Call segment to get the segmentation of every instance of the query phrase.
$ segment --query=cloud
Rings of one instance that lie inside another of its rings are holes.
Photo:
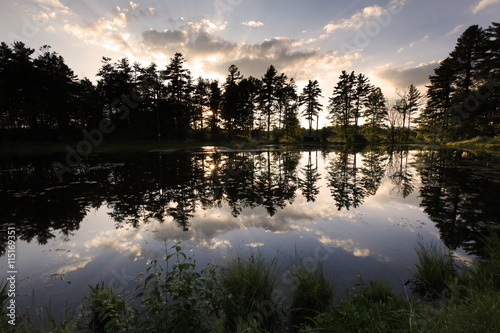
[[[125,37],[128,35],[122,32],[126,26],[127,20],[123,13],[120,13],[111,20],[103,18],[99,19],[98,21],[83,27],[77,24],[73,25],[66,23],[62,29],[68,33],[78,38],[86,43],[102,46],[109,50],[117,51],[128,48],[128,44]]]
[[[356,13],[347,19],[341,19],[337,21],[333,21],[326,25],[322,28],[324,29],[328,35],[336,30],[340,30],[353,29],[360,28],[368,19],[381,16],[384,12],[383,8],[377,5],[366,7],[361,11]]]
[[[324,233],[320,232],[321,237],[318,241],[325,245],[336,248],[341,248],[346,251],[351,253],[357,257],[366,257],[370,256],[370,250],[367,248],[360,248],[359,244],[358,244],[352,239],[333,239],[327,236]]]
[[[429,75],[433,75],[435,67],[438,67],[438,63],[434,61],[430,63],[421,64],[413,68],[411,63],[403,66],[394,67],[392,63],[384,66],[384,67],[374,73],[377,77],[390,83],[396,87],[402,88],[407,87],[411,84],[414,84],[416,86],[427,84],[429,79]]]
[[[72,24],[66,22],[63,26],[64,31],[78,38],[84,42],[90,44],[102,46],[108,50],[119,51],[130,51],[132,48],[129,39],[131,35],[127,30],[128,25],[131,21],[155,15],[154,7],[146,10],[141,9],[139,4],[130,1],[127,8],[121,8],[118,6],[114,6],[107,17],[101,17],[94,22],[86,25]],[[42,0],[45,1],[53,1],[51,0]]]
[[[500,3],[500,0],[480,0],[478,4],[473,7],[472,12],[474,14],[493,4]]]
[[[240,24],[250,27],[260,27],[264,25],[265,24],[259,21],[246,21],[248,22],[243,22]]]
[[[447,33],[446,32],[446,36],[452,35],[458,33],[456,32],[460,31],[463,26],[463,24],[461,24],[457,26],[452,30]]]
[[[205,20],[205,22],[187,22],[176,30],[150,30],[143,32],[141,48],[144,54],[171,55],[176,52],[180,52],[186,55],[189,62],[195,62],[207,72],[216,72],[225,77],[228,67],[232,64],[236,64],[244,75],[251,75],[259,77],[264,74],[266,69],[272,64],[280,71],[297,80],[311,78],[311,73],[316,72],[334,71],[349,64],[358,55],[347,55],[338,53],[322,53],[319,49],[307,47],[308,40],[297,40],[287,37],[276,37],[253,44],[231,42],[217,36],[217,32],[225,29],[225,24],[216,23]],[[208,59],[217,59],[217,62],[206,60]]]
[[[410,43],[409,46],[410,48],[418,44],[424,43],[424,42],[428,40],[429,36],[430,35],[427,35],[425,36],[421,39]]]

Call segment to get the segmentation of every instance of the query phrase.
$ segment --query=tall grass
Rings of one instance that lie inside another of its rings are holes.
[[[227,263],[221,268],[221,284],[224,292],[228,297],[225,301],[223,309],[226,321],[226,327],[229,329],[234,329],[240,321],[251,323],[256,320],[260,323],[260,328],[270,330],[278,325],[278,320],[277,301],[274,296],[274,292],[277,280],[277,275],[274,266],[277,260],[275,259],[268,263],[259,251],[259,253],[247,255],[240,252],[235,256],[229,259]]]
[[[497,232],[491,232],[484,240],[486,255],[469,266],[458,269],[450,252],[434,243],[425,245],[420,238],[416,248],[418,260],[413,275],[415,282],[424,292],[424,297],[419,300],[401,297],[387,282],[377,280],[360,284],[347,298],[334,301],[333,286],[319,267],[309,271],[305,265],[295,265],[292,269],[294,286],[291,290],[291,301],[289,305],[280,303],[275,294],[277,276],[275,268],[276,260],[266,261],[260,252],[252,255],[239,253],[221,267],[210,266],[198,273],[194,257],[185,256],[178,243],[169,249],[166,261],[152,261],[136,289],[135,298],[122,300],[115,287],[107,289],[103,283],[89,286],[89,290],[75,316],[56,323],[49,307],[38,311],[38,323],[31,322],[29,316],[20,314],[14,328],[7,326],[4,319],[0,325],[0,332],[215,332],[284,332],[290,329],[301,332],[500,332],[500,238]],[[0,286],[0,300],[3,316],[7,299],[7,286],[4,281]],[[287,308],[289,323],[283,322],[287,316]]]
[[[292,271],[292,279],[294,283],[292,291],[292,299],[290,307],[291,319],[291,324],[297,326],[305,322],[307,318],[312,318],[322,313],[333,305],[334,295],[334,290],[333,285],[324,275],[321,265],[316,266],[313,270],[309,269],[305,264],[301,263],[294,267]]]
[[[412,327],[410,304],[399,295],[395,293],[388,283],[381,281],[372,281],[368,284],[362,283],[360,288],[346,300],[342,300],[338,305],[329,307],[325,312],[313,318],[308,326],[302,328],[300,332],[321,332],[325,331],[334,332],[410,332]]]
[[[426,244],[419,238],[415,249],[417,256],[416,270],[412,274],[415,284],[415,289],[422,295],[428,298],[435,299],[444,293],[449,291],[449,287],[458,276],[453,254],[442,246],[440,246],[433,242]]]
[[[463,270],[461,277],[461,284],[455,284],[451,289],[451,294],[449,298],[441,300],[441,306],[425,309],[426,315],[433,319],[427,321],[425,327],[427,331],[434,332],[500,332],[500,238],[498,232],[492,231],[483,240],[485,247],[485,257],[474,259],[473,264]]]

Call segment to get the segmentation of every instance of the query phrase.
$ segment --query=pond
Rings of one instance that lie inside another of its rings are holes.
[[[121,293],[126,294],[133,290],[138,274],[145,271],[148,261],[164,257],[167,248],[179,241],[184,251],[193,253],[200,268],[211,261],[223,265],[224,258],[242,252],[261,252],[266,258],[275,259],[278,271],[284,273],[296,255],[311,267],[319,264],[333,281],[340,297],[357,283],[379,278],[390,281],[396,289],[402,289],[416,260],[414,248],[418,239],[442,243],[463,259],[482,255],[481,237],[489,228],[500,226],[500,164],[498,158],[489,154],[449,149],[429,149],[394,147],[331,150],[271,148],[239,151],[213,147],[181,150],[92,155],[58,178],[53,165],[63,165],[66,155],[0,156],[0,279],[8,278],[8,227],[14,227],[17,240],[15,250],[17,310],[50,304],[56,318],[65,306],[75,309],[90,285],[103,281],[108,286],[118,285]],[[283,273],[280,284],[285,290],[289,282]]]

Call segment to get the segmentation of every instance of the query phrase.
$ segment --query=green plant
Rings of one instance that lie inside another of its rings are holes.
[[[484,257],[475,259],[470,271],[470,287],[477,289],[491,289],[500,290],[500,237],[497,231],[490,231],[488,235],[483,240],[485,251]]]
[[[338,305],[328,307],[327,311],[311,319],[309,325],[302,328],[300,332],[314,332],[321,331],[344,332],[396,332],[409,331],[411,326],[411,321],[409,317],[410,311],[410,304],[405,301],[402,297],[395,293],[387,283],[380,281],[371,281],[368,285],[361,283],[360,287],[349,299],[341,301]]]
[[[306,265],[300,264],[295,267],[292,272],[292,278],[294,282],[292,293],[292,300],[290,308],[292,325],[299,325],[304,322],[309,317],[313,317],[323,312],[333,304],[334,291],[332,283],[329,282],[324,275],[321,267],[317,266],[314,270],[309,270]]]
[[[226,325],[230,330],[234,330],[238,321],[251,323],[256,319],[259,321],[261,329],[270,329],[277,325],[278,318],[277,303],[273,294],[277,280],[277,276],[273,268],[276,258],[270,263],[266,262],[261,253],[253,254],[246,258],[240,256],[230,259],[222,268],[222,272],[221,282],[224,292],[229,297],[225,300],[223,309],[226,321]]]
[[[102,280],[101,284],[89,285],[90,291],[84,298],[84,300],[80,306],[77,321],[77,325],[79,329],[89,329],[93,332],[117,332],[125,328],[125,320],[122,316],[125,310],[125,301],[117,295],[117,287],[108,288],[104,286],[104,282]]]
[[[136,289],[137,295],[141,300],[141,306],[135,310],[136,321],[133,326],[137,329],[145,331],[192,332],[208,331],[210,323],[215,322],[220,312],[222,294],[216,278],[216,266],[210,265],[199,273],[195,271],[196,263],[193,256],[188,257],[181,249],[179,242],[170,248],[173,252],[166,255],[166,270],[154,259],[147,269],[146,276],[142,282]],[[169,270],[169,261],[175,259],[171,270]]]
[[[424,296],[428,298],[434,299],[449,291],[450,285],[456,280],[458,275],[453,255],[451,251],[447,250],[433,242],[426,245],[421,238],[419,238],[415,249],[417,256],[416,271],[412,272],[412,277],[414,278],[415,290]]]

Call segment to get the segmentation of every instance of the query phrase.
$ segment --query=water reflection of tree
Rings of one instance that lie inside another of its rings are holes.
[[[421,205],[440,231],[440,237],[447,246],[452,250],[462,247],[471,254],[483,255],[483,248],[481,240],[488,232],[490,226],[499,227],[500,210],[498,204],[500,197],[498,190],[498,174],[492,174],[490,179],[483,169],[484,157],[478,160],[474,154],[447,150],[422,152],[417,155],[415,165],[421,177],[422,185],[420,189]],[[492,172],[490,168],[487,172]]]
[[[390,180],[393,185],[395,190],[404,198],[408,197],[413,191],[415,187],[414,184],[414,175],[410,171],[408,167],[408,148],[403,149],[401,148],[396,150],[392,148],[388,151],[388,162],[386,166],[386,177]]]
[[[312,152],[313,151],[309,150],[307,163],[305,167],[301,169],[301,174],[304,178],[299,179],[299,186],[302,192],[302,195],[306,198],[307,202],[314,202],[319,193],[319,187],[316,185],[320,177],[318,170],[318,151],[315,151],[315,163],[312,162]]]
[[[366,192],[361,181],[358,180],[357,155],[356,153],[350,154],[346,148],[338,153],[335,156],[330,163],[328,174],[328,187],[330,188],[331,194],[336,203],[337,210],[341,210],[344,208],[348,210],[352,207],[356,208],[363,202]]]
[[[183,153],[94,156],[83,162],[75,173],[65,175],[63,183],[58,183],[51,166],[53,160],[64,160],[64,156],[34,157],[26,158],[0,157],[0,201],[0,251],[4,250],[8,223],[16,224],[18,239],[29,241],[36,239],[41,245],[56,237],[69,238],[79,227],[88,210],[106,205],[117,227],[134,226],[154,220],[163,222],[169,219],[175,220],[181,229],[186,230],[197,210],[206,210],[227,205],[236,218],[247,208],[264,207],[270,216],[294,201],[298,189],[308,201],[315,201],[319,194],[318,183],[320,178],[317,152],[307,152],[305,167],[299,170],[298,165],[303,152],[287,151],[244,152],[211,152],[196,154]],[[440,228],[444,242],[452,248],[468,246],[472,249],[489,222],[498,223],[498,194],[487,177],[475,171],[480,165],[466,154],[455,154],[451,151],[419,153],[416,164],[423,183],[420,193],[424,209]],[[391,149],[386,153],[381,150],[365,150],[359,154],[346,150],[335,153],[327,166],[327,184],[338,210],[356,208],[368,197],[376,193],[385,176],[404,198],[414,191],[414,177],[407,150]],[[332,154],[324,153],[324,159],[328,160]]]
[[[366,195],[369,196],[375,195],[380,185],[384,175],[384,169],[382,165],[386,159],[385,153],[381,150],[368,149],[361,153],[361,155],[363,158],[363,165],[361,168],[362,179],[361,183],[366,192]]]

